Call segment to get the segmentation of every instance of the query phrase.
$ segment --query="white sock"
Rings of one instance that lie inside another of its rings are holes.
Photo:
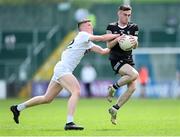
[[[17,105],[17,110],[20,111],[24,110],[26,108],[25,104],[22,103],[22,104]]]
[[[67,123],[73,122],[73,116],[69,115],[67,117]]]

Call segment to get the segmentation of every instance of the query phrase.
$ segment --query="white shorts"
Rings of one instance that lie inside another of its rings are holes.
[[[54,69],[54,73],[51,79],[51,80],[56,82],[59,83],[58,79],[67,74],[72,74],[72,71],[60,61],[55,65]]]

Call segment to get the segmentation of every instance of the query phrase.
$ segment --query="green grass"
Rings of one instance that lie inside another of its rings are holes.
[[[19,125],[15,124],[12,119],[12,115],[9,110],[9,106],[15,103],[19,103],[24,100],[11,99],[5,100],[0,100],[0,136],[13,135],[19,136],[22,135],[26,136],[31,135],[37,136],[35,135],[58,136],[140,136],[180,136],[180,100],[174,100],[166,99],[162,100],[150,99],[132,99],[119,111],[118,116],[118,123],[116,126],[111,124],[109,115],[106,110],[111,106],[105,99],[81,99],[78,106],[75,116],[75,122],[86,127],[84,131],[64,131],[64,125],[66,121],[66,113],[67,99],[60,99],[53,100],[52,104],[38,106],[24,110],[21,114],[20,121]]]

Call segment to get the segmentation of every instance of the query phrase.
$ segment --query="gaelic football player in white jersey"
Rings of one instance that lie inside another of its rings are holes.
[[[103,55],[108,54],[110,50],[107,48],[104,49],[97,45],[92,42],[93,41],[108,41],[116,38],[120,35],[118,34],[111,34],[97,35],[93,35],[93,28],[92,24],[90,20],[86,19],[78,23],[78,29],[79,31],[77,35],[71,43],[67,46],[66,50],[62,52],[61,60],[55,65],[54,69],[54,73],[48,87],[46,92],[45,95],[39,96],[34,97],[29,100],[18,105],[14,105],[10,107],[11,112],[12,111],[14,120],[18,125],[19,121],[20,112],[25,109],[34,106],[42,104],[49,103],[58,95],[63,88],[67,89],[71,94],[71,95],[68,101],[67,111],[67,121],[64,128],[66,130],[81,130],[85,129],[81,126],[76,125],[73,120],[73,118],[78,100],[80,96],[80,85],[78,81],[74,75],[72,74],[74,70],[81,60],[84,55],[88,51],[92,51]]]

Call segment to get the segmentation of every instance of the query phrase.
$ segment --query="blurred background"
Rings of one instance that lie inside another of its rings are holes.
[[[151,98],[180,98],[180,9],[180,1],[178,0],[129,0],[41,0],[0,0],[0,99],[15,97],[25,98],[43,94],[47,87],[52,75],[54,66],[59,59],[62,52],[74,37],[77,31],[77,21],[85,17],[91,19],[94,25],[94,34],[102,34],[106,33],[106,28],[109,23],[117,21],[117,10],[119,6],[124,3],[131,4],[133,11],[131,20],[139,25],[139,48],[133,51],[136,67],[140,74],[137,91],[133,95],[134,97]],[[86,55],[74,72],[81,84],[82,92],[82,96],[87,97],[104,97],[107,93],[107,88],[109,84],[120,78],[114,74],[107,56],[102,56],[92,53]],[[126,87],[122,87],[117,92],[117,96],[121,94]],[[68,92],[64,91],[58,96],[68,96]],[[96,43],[104,47],[106,47],[105,43]],[[89,66],[92,68],[84,70],[85,66]],[[92,78],[88,79],[87,76]]]

